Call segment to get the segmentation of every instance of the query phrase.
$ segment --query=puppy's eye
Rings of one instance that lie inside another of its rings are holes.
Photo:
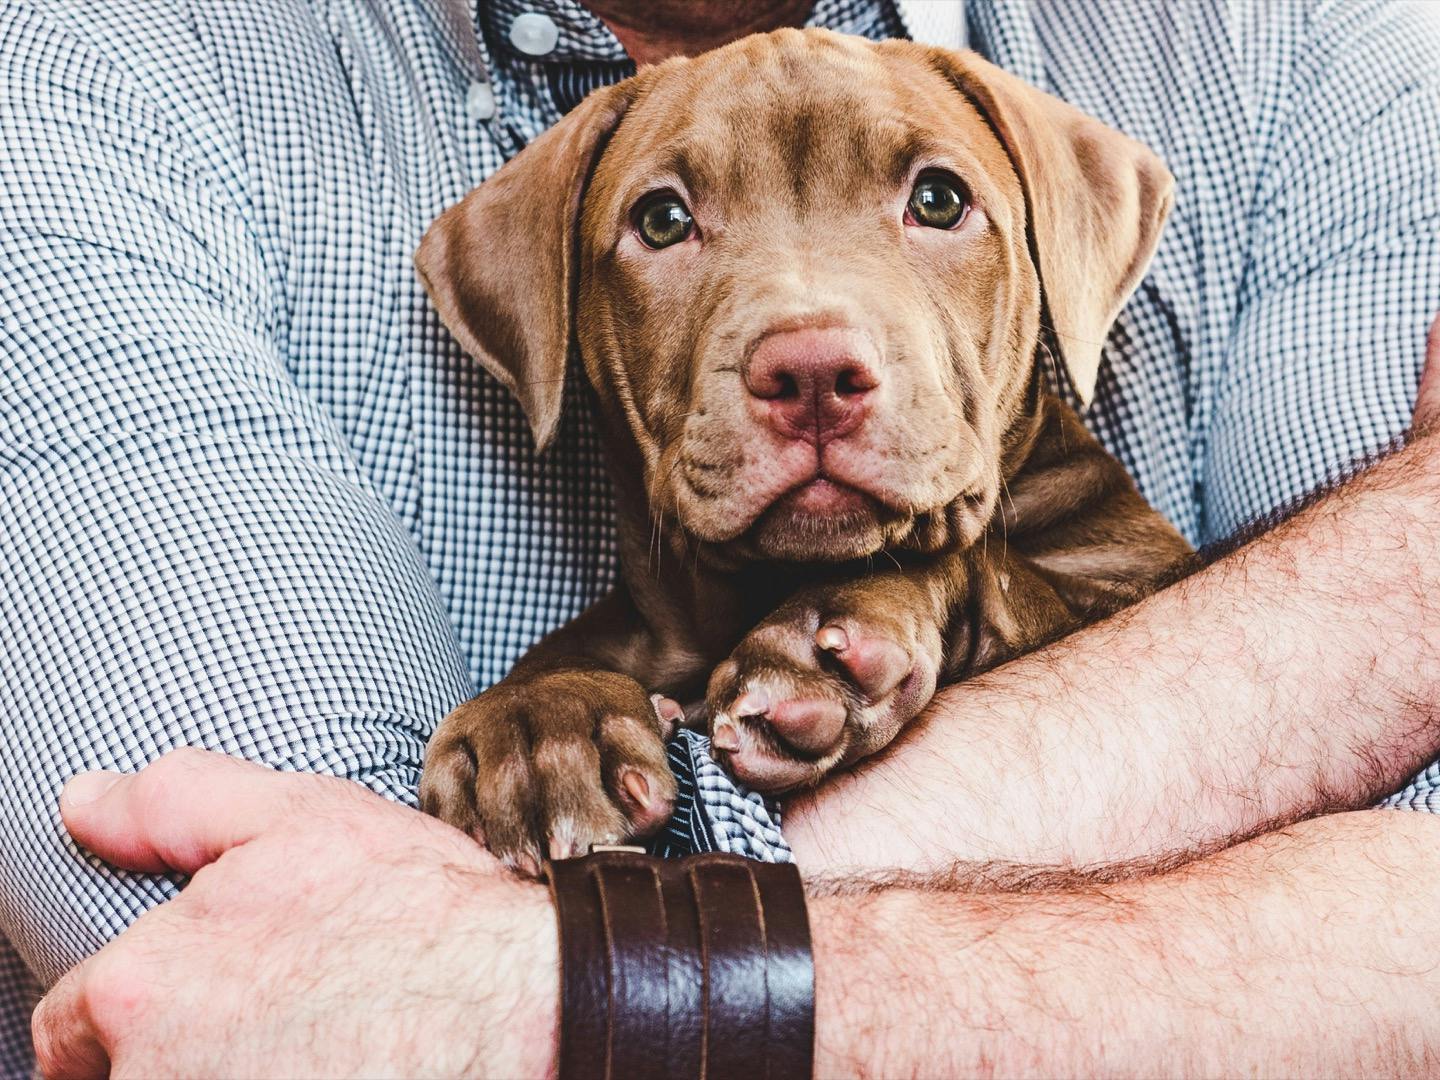
[[[954,229],[963,219],[969,207],[969,195],[963,183],[952,174],[941,172],[925,172],[917,179],[907,204],[907,218],[919,225],[944,230]]]
[[[686,240],[695,231],[693,218],[682,200],[672,193],[665,193],[653,197],[641,203],[635,214],[635,227],[644,243],[651,248],[660,249]]]

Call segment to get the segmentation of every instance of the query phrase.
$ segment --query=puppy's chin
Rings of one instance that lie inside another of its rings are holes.
[[[875,554],[884,546],[889,531],[882,522],[882,517],[889,517],[874,500],[854,489],[820,480],[786,494],[769,507],[751,528],[749,540],[756,552],[766,559],[796,562],[836,562],[862,558]]]

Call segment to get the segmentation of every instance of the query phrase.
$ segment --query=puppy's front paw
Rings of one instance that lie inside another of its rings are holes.
[[[665,746],[680,711],[673,701],[651,696],[630,677],[600,670],[560,669],[508,678],[455,710],[438,727],[429,744],[419,791],[422,809],[486,843],[509,867],[537,875],[543,858],[563,858],[586,853],[592,844],[614,844],[655,832],[671,817],[677,784],[666,759]]]
[[[711,678],[707,700],[711,742],[718,759],[741,781],[756,790],[775,793],[813,784],[833,768],[859,760],[883,747],[933,697],[942,656],[940,630],[925,597],[913,588],[887,588],[877,583],[862,582],[810,591],[790,601],[747,635]]]

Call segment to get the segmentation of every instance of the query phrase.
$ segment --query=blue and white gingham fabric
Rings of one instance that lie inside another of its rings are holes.
[[[599,597],[616,574],[607,485],[581,395],[573,393],[556,447],[537,461],[519,408],[455,347],[429,308],[409,262],[425,226],[594,86],[629,72],[615,38],[572,0],[469,4],[464,0],[6,0],[0,7],[0,928],[0,1073],[27,1070],[25,1015],[36,990],[175,890],[171,881],[115,872],[78,853],[59,827],[55,797],[64,778],[84,768],[134,769],[174,745],[201,745],[289,768],[347,775],[394,799],[413,800],[425,737],[451,706],[502,676],[525,647]],[[1379,0],[971,0],[967,3],[817,0],[815,23],[970,47],[1155,147],[1178,176],[1177,206],[1152,269],[1111,335],[1091,424],[1192,542],[1210,542],[1320,484],[1406,427],[1427,324],[1440,299],[1440,30],[1427,6]],[[665,841],[785,858],[776,820],[762,802],[730,788],[695,738],[673,751],[692,801]],[[547,13],[560,31],[554,51],[524,56],[507,39],[516,13]],[[1430,809],[1440,774],[1432,768],[1393,801]]]

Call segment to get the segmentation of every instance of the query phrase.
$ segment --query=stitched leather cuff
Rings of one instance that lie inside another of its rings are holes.
[[[548,877],[559,920],[562,979],[559,1080],[704,1077],[708,1080],[802,1080],[812,1074],[814,1027],[814,976],[803,888],[797,869],[714,852],[670,861],[630,851],[605,851],[549,864]]]

